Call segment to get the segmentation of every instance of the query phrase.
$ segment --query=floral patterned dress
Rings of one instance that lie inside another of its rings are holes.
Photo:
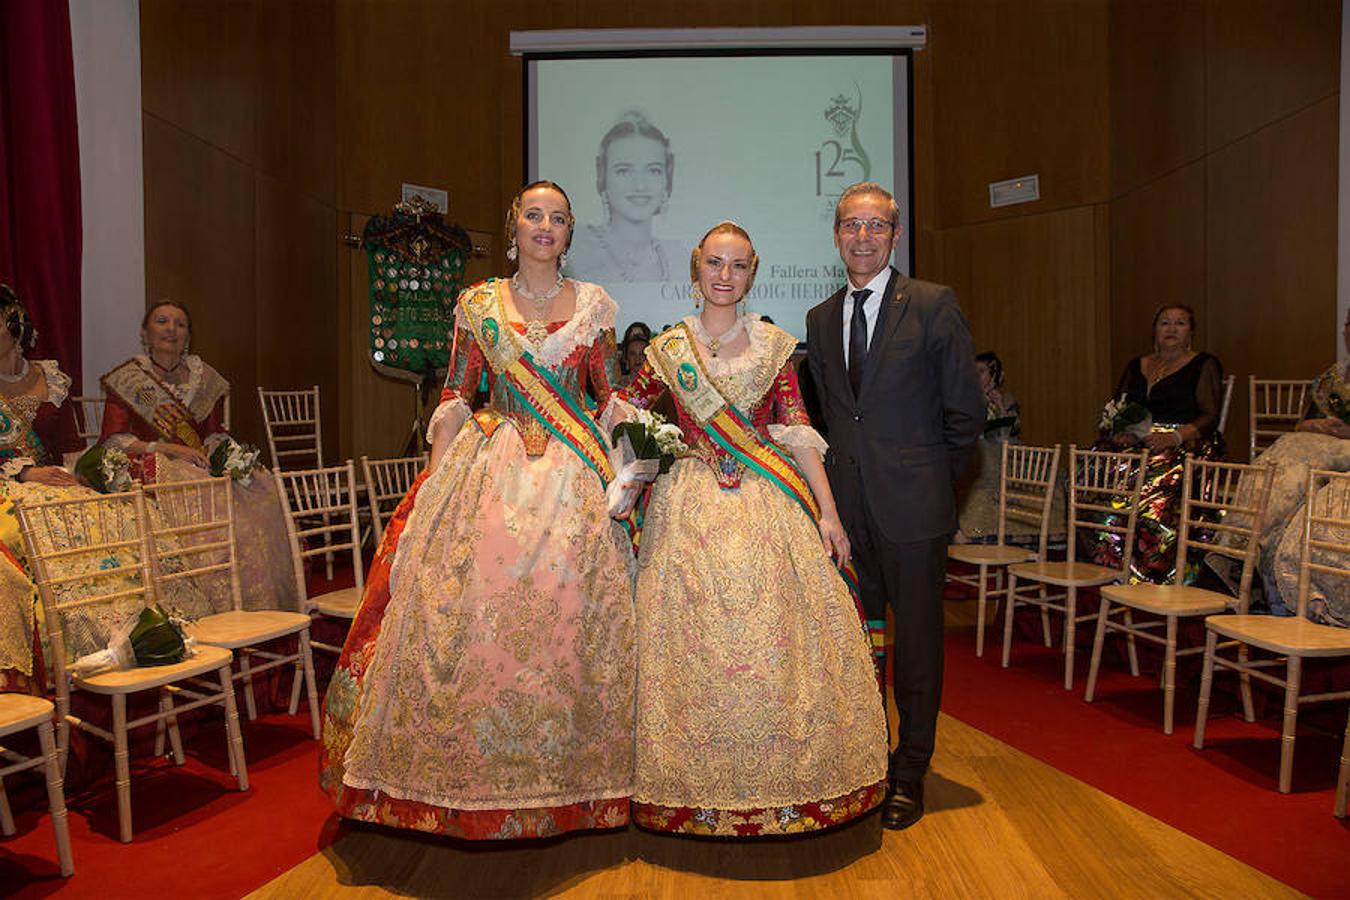
[[[631,541],[609,516],[602,481],[584,461],[524,408],[504,377],[494,371],[461,316],[449,382],[431,428],[450,410],[471,406],[485,376],[491,400],[464,424],[433,471],[424,473],[396,512],[374,562],[364,598],[326,694],[320,783],[347,818],[473,839],[544,837],[576,829],[625,826],[632,783],[635,662]],[[529,343],[523,327],[510,322],[529,354],[580,404],[588,392],[601,404],[608,402],[615,358],[614,303],[598,285],[576,283],[577,309],[571,320],[552,324],[539,344]],[[475,292],[491,292],[498,322],[507,323],[496,281],[466,290],[461,309]]]
[[[0,690],[41,691],[45,679],[41,676],[42,652],[39,636],[45,625],[38,610],[37,591],[26,563],[26,551],[13,504],[17,501],[39,502],[93,495],[87,487],[56,487],[34,482],[21,482],[16,479],[23,467],[34,465],[60,465],[64,454],[82,450],[85,444],[78,434],[72,403],[66,403],[72,381],[53,360],[35,360],[30,364],[40,370],[46,386],[46,396],[10,398],[7,405],[19,421],[0,421]],[[6,452],[6,435],[30,431],[37,436],[44,457],[33,458],[20,451]]]
[[[816,524],[787,494],[716,445],[677,402],[678,422],[691,451],[655,482],[645,514],[637,586],[639,683],[634,821],[650,829],[716,836],[776,835],[830,827],[860,816],[882,802],[887,765],[887,730],[867,639],[851,595],[822,545]],[[787,449],[827,447],[809,423],[790,361],[796,339],[753,316],[746,322],[751,348],[733,358],[702,357],[722,396],[743,412],[761,435]],[[616,395],[614,418],[623,416],[623,402],[649,409],[668,389],[654,360],[659,337],[631,386]]]

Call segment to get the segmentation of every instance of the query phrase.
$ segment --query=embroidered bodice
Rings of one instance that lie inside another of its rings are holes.
[[[67,404],[71,381],[54,360],[32,360],[31,365],[41,370],[46,387],[46,396],[25,396],[6,398],[8,407],[20,421],[12,423],[0,422],[0,477],[16,477],[23,468],[30,465],[59,465],[64,454],[84,449],[84,442],[79,437],[73,404]],[[4,436],[12,428],[30,430],[37,435],[44,453],[43,458],[33,458],[24,454],[18,443],[7,452]]]
[[[230,385],[219,373],[194,354],[185,354],[182,360],[188,371],[188,379],[180,384],[158,379],[168,390],[192,415],[192,427],[203,441],[216,434],[224,434],[224,399]],[[166,440],[181,443],[178,439],[163,433],[134,413],[113,391],[105,390],[105,407],[100,437],[100,443],[125,449],[134,440],[146,442]],[[138,354],[134,359],[146,371],[154,375],[154,368],[147,356]]]
[[[618,373],[614,320],[617,306],[600,285],[575,281],[576,308],[572,317],[565,322],[548,323],[546,337],[536,344],[528,340],[524,323],[509,321],[500,294],[502,282],[495,279],[466,289],[465,296],[474,291],[492,291],[497,311],[496,319],[510,328],[518,344],[530,354],[536,366],[547,371],[572,400],[584,408],[602,408],[609,400]],[[507,421],[521,434],[528,456],[542,456],[552,435],[493,370],[461,310],[454,340],[454,351],[436,420],[442,411],[461,403],[473,408],[480,391],[487,392],[487,403],[473,417],[488,434],[499,424]]]
[[[735,357],[712,357],[699,347],[701,361],[721,396],[742,412],[764,439],[788,447],[811,447],[822,452],[827,446],[810,425],[791,358],[797,342],[790,334],[753,316],[746,321],[750,347]],[[711,439],[663,381],[654,358],[659,339],[654,339],[647,349],[647,358],[631,383],[615,395],[617,399],[643,409],[650,408],[668,391],[675,404],[678,424],[690,449],[688,455],[705,463],[717,474],[719,485],[726,489],[740,486],[746,466]]]

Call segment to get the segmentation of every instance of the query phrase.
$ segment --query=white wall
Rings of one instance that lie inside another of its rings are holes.
[[[139,23],[139,0],[69,0],[79,134],[83,229],[82,296],[83,394],[99,394],[98,376],[139,349],[138,327],[145,300],[144,208]]]

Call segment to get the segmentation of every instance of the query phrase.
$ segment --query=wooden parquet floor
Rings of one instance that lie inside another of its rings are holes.
[[[811,837],[754,842],[723,842],[652,835],[638,830],[576,836],[524,846],[480,846],[378,828],[359,828],[250,895],[258,899],[399,897],[494,898],[739,898],[1076,897],[1297,897],[1295,891],[1223,853],[945,714],[940,724],[938,751],[926,785],[927,816],[905,832],[883,832],[876,814],[843,829]]]

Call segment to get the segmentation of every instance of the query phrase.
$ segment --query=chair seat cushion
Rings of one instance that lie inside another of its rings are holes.
[[[1083,562],[1049,562],[1042,561],[1012,565],[1009,571],[1020,579],[1027,579],[1062,586],[1090,586],[1106,584],[1116,580],[1121,576],[1120,570]]]
[[[26,694],[14,693],[0,693],[0,736],[9,734],[35,727],[46,721],[50,722],[55,706],[46,699]]]
[[[979,565],[1005,565],[1033,561],[1036,557],[1035,551],[1019,547],[1004,545],[951,544],[948,548],[948,558],[965,563]]]
[[[1100,592],[1112,602],[1136,609],[1161,615],[1194,616],[1223,613],[1235,599],[1223,594],[1195,587],[1140,583],[1127,585],[1105,585]]]
[[[229,649],[210,645],[198,644],[194,649],[194,654],[181,662],[164,666],[137,667],[130,669],[109,671],[85,677],[73,677],[73,683],[81,689],[100,694],[115,694],[132,693],[168,684],[185,679],[210,673],[230,664],[233,654]]]
[[[1280,654],[1313,657],[1332,657],[1350,655],[1350,629],[1318,624],[1299,616],[1287,617],[1267,615],[1216,615],[1205,618],[1206,626],[1217,634]]]
[[[308,629],[311,619],[303,613],[279,611],[239,611],[235,610],[208,616],[191,623],[188,628],[189,632],[199,643],[216,645],[233,649],[256,644]]]

